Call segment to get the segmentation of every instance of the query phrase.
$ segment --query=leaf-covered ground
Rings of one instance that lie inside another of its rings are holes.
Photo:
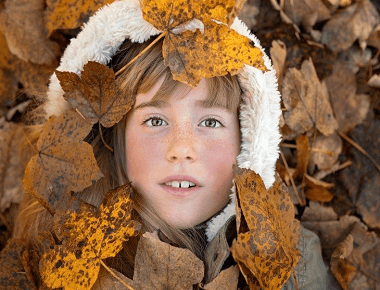
[[[295,207],[296,216],[304,226],[316,232],[321,240],[325,262],[330,268],[329,289],[377,289],[380,284],[380,74],[379,56],[380,52],[380,38],[379,1],[373,0],[248,0],[239,15],[258,37],[266,52],[271,56],[278,75],[283,104],[281,156],[277,166],[278,172],[287,185]],[[29,146],[21,147],[18,141],[24,133],[22,124],[28,124],[27,114],[43,101],[49,79],[70,39],[76,36],[81,25],[101,6],[112,1],[108,0],[79,1],[67,0],[28,0],[2,0],[0,4],[0,250],[4,247],[11,234],[18,205],[22,197],[22,178],[27,162],[37,151]]]

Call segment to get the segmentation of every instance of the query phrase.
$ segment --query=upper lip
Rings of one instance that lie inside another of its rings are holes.
[[[163,184],[164,184],[170,181],[189,181],[194,183],[195,185],[200,186],[199,182],[194,178],[186,175],[171,175],[167,177],[160,183]]]

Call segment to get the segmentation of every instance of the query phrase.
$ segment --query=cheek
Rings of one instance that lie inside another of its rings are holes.
[[[162,149],[158,140],[152,140],[152,138],[145,138],[141,136],[138,132],[135,135],[133,131],[131,131],[126,134],[126,153],[127,173],[129,180],[138,183],[145,181],[151,176],[151,172],[157,167],[159,161],[162,156]]]

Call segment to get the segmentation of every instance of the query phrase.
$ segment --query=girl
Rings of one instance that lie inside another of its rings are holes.
[[[266,187],[270,188],[275,179],[275,163],[278,157],[280,101],[275,74],[268,57],[264,54],[264,64],[269,71],[264,73],[248,64],[235,76],[228,75],[202,79],[195,88],[174,80],[170,69],[164,65],[162,53],[162,40],[158,41],[146,52],[142,53],[161,31],[143,19],[139,0],[122,0],[110,4],[91,17],[81,33],[67,47],[57,71],[69,71],[79,74],[89,60],[109,65],[117,74],[123,95],[136,97],[133,107],[122,120],[109,129],[103,129],[104,141],[96,125],[85,140],[92,145],[97,162],[104,176],[92,186],[77,194],[79,198],[98,207],[107,191],[130,181],[134,190],[133,203],[134,209],[143,226],[141,232],[156,232],[160,240],[179,247],[188,248],[206,264],[205,281],[210,282],[212,275],[206,271],[211,268],[209,254],[218,239],[230,244],[236,236],[234,188],[233,181],[233,164],[253,170],[260,175]],[[301,257],[294,271],[295,275],[291,276],[281,289],[325,289],[325,271],[320,251],[318,238],[312,233],[302,228],[298,245]],[[24,238],[28,242],[33,241],[41,230],[52,229],[52,216],[26,191],[13,238]],[[63,98],[63,91],[57,77],[53,74],[44,108],[47,118],[64,114],[71,107]],[[112,267],[128,277],[133,277],[134,261],[138,239],[132,239],[124,244],[123,250],[113,259],[108,262]],[[254,44],[262,50],[256,37],[252,35],[243,23],[236,19],[230,27],[240,34],[250,38]],[[217,259],[219,271],[234,263],[228,250],[222,257]],[[239,282],[240,289],[248,289],[241,275]],[[107,149],[105,143],[113,148],[113,152]]]

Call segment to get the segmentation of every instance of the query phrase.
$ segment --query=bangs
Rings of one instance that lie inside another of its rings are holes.
[[[222,107],[231,113],[237,112],[242,92],[236,77],[232,77],[229,75],[220,77],[208,78],[206,80],[208,91],[207,98],[205,104],[207,108],[218,107]],[[172,96],[177,96],[181,99],[185,97],[189,93],[192,88],[180,82],[173,80],[170,72],[165,75],[165,78],[161,86],[153,97],[152,101],[160,100],[165,101],[169,101]]]
[[[124,71],[118,76],[120,87],[125,94],[135,96],[140,93],[146,93],[151,90],[156,83],[162,78],[164,78],[163,83],[152,99],[154,101],[159,100],[168,101],[171,96],[178,95],[183,99],[189,92],[192,88],[177,81],[173,80],[172,75],[169,68],[164,65],[164,60],[162,54],[162,39],[151,47],[147,53],[144,53]],[[232,113],[237,112],[242,93],[237,77],[229,74],[223,76],[215,77],[206,79],[208,90],[208,96],[206,100],[206,105],[210,108],[216,106],[222,107]],[[153,38],[143,44],[127,42],[123,44],[119,52],[110,65],[117,71],[129,62],[149,45],[156,38]]]

